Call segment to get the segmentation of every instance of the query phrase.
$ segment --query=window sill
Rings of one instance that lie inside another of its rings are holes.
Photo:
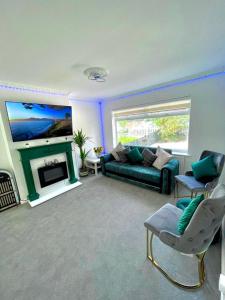
[[[182,156],[186,157],[190,157],[192,156],[188,153],[185,153],[172,151],[172,154],[176,156]]]

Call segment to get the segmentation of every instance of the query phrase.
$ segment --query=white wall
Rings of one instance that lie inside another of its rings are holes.
[[[220,76],[222,77],[213,78],[186,85],[174,87],[148,94],[131,97],[124,99],[105,102],[103,107],[104,111],[104,119],[106,148],[108,152],[113,148],[112,121],[112,111],[115,110],[141,105],[148,105],[179,98],[188,97],[192,99],[189,141],[189,151],[190,157],[186,159],[186,169],[190,169],[190,163],[198,159],[203,149],[207,149],[225,153],[225,76]],[[222,180],[225,180],[225,169],[222,176]]]
[[[97,102],[77,101],[74,100],[69,102],[72,107],[73,121],[73,127],[74,131],[78,129],[82,129],[85,134],[89,137],[91,141],[87,142],[86,149],[90,151],[89,156],[95,156],[95,155],[93,151],[93,147],[102,145],[101,135],[100,114],[99,105]],[[78,153],[76,150],[77,155],[78,156],[76,156],[79,161],[79,165],[81,164]]]
[[[21,142],[13,143],[10,131],[7,114],[4,102],[8,100],[11,101],[20,101],[42,103],[60,105],[72,105],[73,113],[74,128],[83,128],[93,139],[93,145],[100,143],[100,133],[96,118],[98,118],[98,105],[94,103],[71,103],[66,96],[46,95],[8,90],[1,90],[0,93],[0,169],[3,168],[9,170],[14,171],[19,189],[20,195],[22,199],[26,199],[27,195],[27,190],[19,154],[16,148],[21,148],[25,147],[26,142]],[[41,145],[46,144],[46,139],[29,141],[30,146]],[[54,138],[48,139],[50,144],[53,143],[65,141],[65,138]],[[76,161],[75,166],[77,167]],[[77,169],[76,172],[78,176]]]
[[[0,169],[6,169],[11,172],[13,170],[12,166],[12,162],[9,150],[6,136],[2,120],[1,115],[0,113]]]
[[[99,106],[97,102],[94,102],[70,101],[70,105],[72,106],[73,122],[73,124],[74,130],[82,128],[85,133],[90,137],[92,141],[94,146],[100,146],[101,144],[101,138],[100,131],[101,133],[100,123],[100,119]]]

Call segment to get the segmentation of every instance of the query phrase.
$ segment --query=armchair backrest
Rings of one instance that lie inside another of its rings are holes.
[[[219,184],[214,190],[209,198],[202,201],[195,212],[189,224],[184,233],[180,238],[180,244],[184,250],[185,253],[200,253],[207,250],[220,226],[221,226],[222,220],[225,214],[225,184]]]
[[[221,175],[223,168],[225,160],[225,155],[217,152],[206,150],[204,150],[201,155],[200,158],[200,160],[208,156],[212,155],[213,157],[213,159],[217,169],[218,174],[217,178],[218,177]]]

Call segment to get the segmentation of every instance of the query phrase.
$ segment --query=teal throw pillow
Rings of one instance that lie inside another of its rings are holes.
[[[137,149],[139,148],[135,148],[131,150],[127,155],[129,162],[133,164],[139,163],[143,161],[143,157],[139,150]]]
[[[189,205],[184,209],[183,213],[179,219],[177,226],[178,232],[181,234],[183,234],[189,223],[198,206],[204,199],[204,195],[202,194],[200,195],[199,195],[195,198],[193,198]]]
[[[179,199],[176,204],[176,208],[177,207],[183,210],[189,205],[192,200],[191,198],[181,198],[183,199]]]
[[[196,162],[192,163],[192,166],[193,174],[196,180],[200,180],[202,178],[206,177],[210,177],[217,176],[217,170],[213,160],[213,156],[211,155],[212,156],[208,156],[203,159]]]

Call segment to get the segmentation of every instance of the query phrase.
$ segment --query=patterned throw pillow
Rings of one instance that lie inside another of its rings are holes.
[[[115,159],[116,161],[120,161],[120,157],[118,156],[117,152],[122,151],[126,148],[120,143],[118,143],[118,144],[111,152],[111,153]]]
[[[153,166],[154,167],[157,169],[161,170],[166,163],[170,160],[171,160],[173,156],[164,150],[160,147],[158,146],[156,153],[157,157],[158,158],[154,161]]]
[[[128,161],[128,159],[127,155],[130,151],[130,148],[129,147],[121,151],[117,152],[117,156],[118,155],[121,162],[124,163]]]
[[[155,154],[150,150],[146,148],[144,148],[142,152],[143,160],[144,158],[143,164],[144,166],[151,167],[155,160],[156,160],[157,156],[156,154]]]

